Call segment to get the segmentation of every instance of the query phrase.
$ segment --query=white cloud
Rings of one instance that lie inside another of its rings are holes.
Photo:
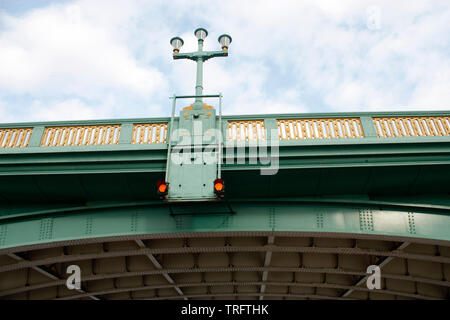
[[[2,123],[10,121],[10,118],[8,116],[8,112],[6,111],[6,107],[4,101],[0,100],[0,123]]]
[[[322,100],[328,110],[357,111],[415,108],[450,108],[450,101],[443,88],[450,87],[449,49],[448,34],[450,30],[450,6],[442,2],[416,1],[412,3],[405,1],[377,1],[380,14],[380,30],[370,30],[366,27],[367,17],[367,8],[374,3],[369,2],[353,1],[338,2],[334,1],[279,1],[275,3],[260,2],[257,8],[252,2],[239,5],[235,2],[226,2],[224,10],[210,9],[209,15],[214,11],[225,12],[231,16],[237,16],[234,22],[219,20],[223,28],[230,26],[239,38],[239,45],[235,44],[240,54],[275,63],[276,67],[272,71],[286,71],[291,76],[290,84],[295,83],[315,92],[317,101]],[[281,85],[286,85],[285,79],[280,79]],[[428,99],[421,91],[429,92]],[[309,110],[314,110],[314,105],[308,105]]]
[[[75,120],[82,118],[86,119],[87,118],[91,119],[96,118],[103,118],[97,116],[105,112],[98,106],[89,106],[77,99],[70,99],[67,100],[55,102],[49,105],[44,103],[41,101],[34,101],[31,106],[32,113],[32,117],[36,120],[46,119],[48,121],[52,121]]]
[[[96,97],[104,90],[113,90],[130,91],[136,94],[147,95],[166,85],[164,76],[155,67],[140,65],[121,38],[119,32],[136,13],[124,2],[102,2],[80,1],[66,5],[54,5],[32,11],[18,18],[3,13],[1,17],[4,28],[0,35],[0,86],[4,90],[20,94],[26,93],[43,95],[66,94],[75,94],[81,97]]]
[[[449,55],[450,5],[444,1],[376,1],[290,1],[286,0],[249,2],[233,0],[219,2],[203,1],[91,1],[81,0],[41,8],[16,17],[1,13],[0,46],[0,93],[6,106],[16,103],[8,97],[31,95],[38,117],[49,118],[53,113],[39,109],[65,110],[65,105],[79,105],[80,113],[61,112],[58,116],[80,118],[153,116],[170,115],[170,94],[193,94],[195,83],[195,62],[183,60],[172,61],[169,39],[179,34],[185,41],[183,52],[196,50],[196,40],[192,32],[198,26],[206,27],[210,35],[205,42],[205,50],[218,50],[217,35],[228,32],[233,38],[229,57],[210,60],[204,64],[204,93],[224,93],[224,114],[340,111],[364,111],[450,108],[450,59]],[[380,10],[380,29],[367,29],[368,8],[374,5]],[[191,101],[182,101],[178,106],[188,105]]]

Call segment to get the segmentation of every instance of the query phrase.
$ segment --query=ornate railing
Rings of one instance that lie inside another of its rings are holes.
[[[135,124],[133,127],[132,137],[131,144],[150,144],[165,143],[167,142],[168,124],[166,123],[147,123],[145,124]]]
[[[266,140],[266,134],[265,129],[264,120],[237,120],[235,121],[228,121],[227,135],[229,140],[238,141],[251,141]]]
[[[120,129],[120,125],[95,125],[91,126],[77,126],[55,127],[46,127],[41,142],[41,147],[62,146],[78,146],[101,145],[106,145],[117,144],[119,140]]]
[[[30,139],[31,134],[33,129],[31,128],[12,128],[10,129],[0,129],[0,148],[23,148],[27,147]]]
[[[364,137],[363,131],[360,120],[357,118],[333,118],[329,119],[283,119],[277,120],[278,131],[280,140],[320,139],[349,138],[360,138]]]
[[[378,136],[383,138],[388,137],[406,137],[429,136],[446,136],[450,135],[450,117],[438,117],[377,117],[373,118],[374,124],[375,124]]]
[[[266,116],[262,114],[260,118],[247,116],[237,117],[224,117],[223,132],[227,141],[242,142],[262,141],[277,138],[271,132],[278,133],[278,139],[286,143],[290,141],[305,142],[324,140],[349,139],[370,139],[374,142],[383,138],[409,138],[413,141],[418,138],[450,137],[450,111],[438,112],[399,113],[395,114],[385,113],[355,113],[341,116],[337,114],[322,115],[316,114],[312,115]],[[44,147],[83,146],[116,145],[120,144],[143,145],[158,145],[164,148],[169,139],[168,118],[151,119],[147,122],[130,120],[118,121],[92,121],[69,123],[41,124],[12,124],[0,129],[0,149],[4,152],[15,152],[14,149]]]

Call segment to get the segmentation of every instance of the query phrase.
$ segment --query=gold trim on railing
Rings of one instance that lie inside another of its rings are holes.
[[[331,118],[327,119],[281,119],[277,120],[278,131],[280,140],[291,140],[314,139],[354,138],[363,138],[364,136],[361,123],[359,118]]]
[[[132,144],[151,144],[166,143],[167,139],[168,123],[147,123],[145,124],[135,124],[133,128],[132,139]]]
[[[253,141],[264,140],[266,139],[265,134],[265,129],[264,120],[238,120],[236,121],[228,121],[228,126],[227,130],[228,134],[228,139],[234,141]]]
[[[119,140],[120,128],[120,124],[115,125],[103,125],[81,126],[53,127],[49,127],[45,128],[41,143],[41,147],[62,146],[77,146],[100,145],[106,145],[117,144]]]
[[[406,137],[429,136],[450,136],[450,117],[446,116],[436,116],[434,117],[375,117],[373,120],[378,136],[383,138],[388,137]]]
[[[0,129],[0,148],[23,148],[27,147],[30,139],[33,128],[12,128],[10,129]]]

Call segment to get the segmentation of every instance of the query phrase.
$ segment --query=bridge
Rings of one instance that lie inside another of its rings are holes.
[[[0,299],[390,299],[450,299],[450,112],[414,112],[289,114],[223,116],[206,103],[201,111],[191,106],[181,110],[178,117],[112,120],[0,124]],[[66,288],[67,268],[72,264],[81,268],[81,288],[74,290]],[[382,280],[380,289],[368,289],[368,265],[380,266]],[[213,181],[221,177],[225,186],[224,197],[215,195]],[[178,147],[188,155],[188,162],[172,161]],[[203,161],[207,145],[213,145],[212,162]],[[158,180],[167,183],[168,194],[157,193]],[[199,149],[184,140],[185,136],[199,137]],[[196,122],[203,124],[196,134]]]

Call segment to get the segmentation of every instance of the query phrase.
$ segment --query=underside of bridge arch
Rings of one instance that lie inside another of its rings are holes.
[[[44,213],[31,219],[12,219],[2,223],[0,233],[0,299],[242,299],[450,299],[450,261],[449,216],[442,210],[382,207],[357,205],[296,203],[233,203],[221,206],[195,206],[196,214],[187,206],[134,205],[111,207]],[[72,264],[81,268],[81,290],[70,290],[66,288],[67,268]],[[367,289],[368,265],[378,265],[381,270],[381,289]]]
[[[2,299],[214,299],[448,299],[450,284],[450,245],[444,243],[414,239],[408,242],[398,237],[334,235],[323,233],[267,232],[234,232],[220,233],[206,232],[191,234],[181,234],[149,235],[87,239],[63,243],[50,243],[32,246],[26,251],[4,252],[0,257],[0,295]],[[83,287],[79,290],[68,290],[65,285],[67,266],[76,264],[81,268]],[[369,265],[378,265],[381,270],[381,288],[369,290],[366,285],[367,275],[366,270]]]

